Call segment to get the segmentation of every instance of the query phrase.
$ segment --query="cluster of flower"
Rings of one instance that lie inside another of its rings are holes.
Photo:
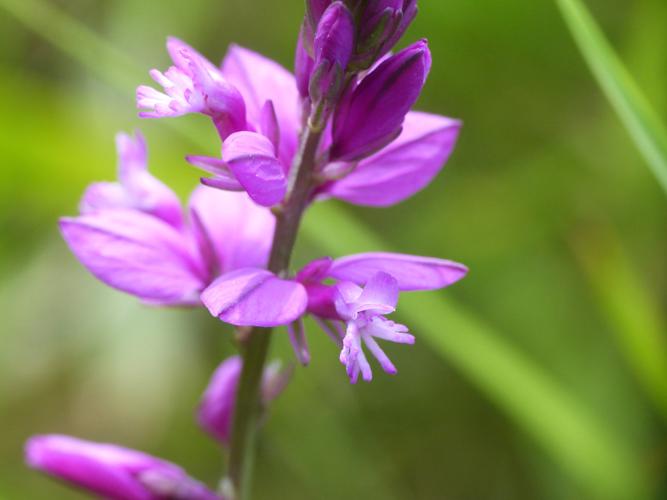
[[[363,253],[335,259],[327,257],[310,262],[292,276],[267,270],[278,215],[289,202],[295,166],[302,152],[305,130],[319,132],[307,194],[307,204],[332,197],[358,205],[387,206],[400,202],[426,186],[445,163],[459,134],[460,122],[449,118],[410,110],[420,93],[431,65],[430,51],[424,39],[394,54],[389,53],[416,14],[416,0],[337,1],[309,0],[298,40],[294,76],[276,63],[244,48],[232,45],[219,68],[180,40],[169,38],[166,46],[174,65],[165,71],[151,70],[150,75],[163,89],[139,86],[136,99],[143,118],[160,118],[199,112],[211,118],[221,139],[221,157],[187,156],[187,162],[211,174],[194,190],[185,212],[174,192],[147,171],[146,148],[142,135],[118,135],[118,183],[95,183],[83,194],[79,216],[60,220],[61,232],[73,252],[88,270],[107,285],[139,297],[145,303],[162,306],[204,306],[217,318],[231,325],[261,327],[286,326],[298,360],[305,365],[310,359],[302,319],[310,314],[340,348],[340,358],[353,384],[360,377],[369,382],[373,376],[364,346],[389,374],[397,370],[375,339],[408,344],[415,342],[407,327],[384,317],[394,311],[401,291],[442,289],[460,279],[468,272],[464,265],[441,259],[392,253]],[[144,499],[163,498],[202,499],[219,498],[174,465],[111,445],[96,445],[61,436],[33,437],[28,446],[29,464],[113,498]],[[215,373],[200,409],[200,424],[223,443],[228,441],[241,362],[236,356],[225,361]],[[264,376],[263,401],[274,398],[285,384],[285,375],[269,366]]]

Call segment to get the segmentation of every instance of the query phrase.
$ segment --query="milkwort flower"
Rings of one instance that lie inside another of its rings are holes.
[[[140,135],[135,138],[122,134],[117,139],[119,154],[119,183],[95,183],[87,190],[80,205],[81,216],[61,218],[60,227],[64,238],[77,258],[100,280],[113,287],[136,296],[146,303],[167,306],[200,306],[200,293],[216,279],[235,284],[243,299],[222,294],[221,317],[230,319],[233,324],[271,326],[287,323],[302,313],[306,293],[292,281],[280,279],[265,270],[275,220],[270,211],[255,204],[243,193],[231,193],[200,186],[190,196],[188,214],[183,214],[179,200],[173,192],[147,171],[145,144]]]
[[[144,453],[115,445],[91,442],[63,435],[42,435],[32,437],[27,443],[25,449],[26,461],[29,466],[108,499],[121,500],[224,500],[201,483],[193,479],[179,466]]]
[[[331,197],[342,199],[354,204],[384,206],[400,202],[425,187],[440,170],[453,150],[460,128],[460,121],[432,114],[410,111],[426,80],[431,64],[430,52],[426,41],[422,40],[381,61],[369,70],[358,74],[346,73],[343,94],[326,124],[326,131],[320,144],[313,199]],[[220,157],[190,155],[186,160],[214,176],[201,179],[204,184],[224,190],[245,190],[256,203],[266,206],[277,205],[284,201],[289,173],[296,154],[298,141],[305,119],[303,112],[330,90],[336,78],[326,69],[344,67],[349,53],[348,14],[341,2],[323,2],[322,14],[317,20],[322,22],[320,36],[309,41],[307,36],[300,37],[296,58],[297,79],[278,64],[247,49],[231,46],[219,69],[208,61],[200,65],[216,75],[212,83],[224,81],[223,88],[234,87],[244,102],[245,120],[235,117],[233,123],[246,123],[242,129],[221,133],[222,144]],[[186,44],[171,38],[168,42],[168,48],[176,66],[188,54],[187,60],[206,60]],[[154,103],[143,99],[146,89],[140,86],[137,103],[141,109]],[[151,112],[139,115],[146,117],[174,116],[153,106]],[[242,109],[235,104],[237,93],[232,91],[231,103],[224,109]],[[196,81],[202,75],[191,73],[195,88],[206,87]],[[308,43],[317,45],[317,54],[309,55]],[[318,89],[314,97],[309,89],[314,81]],[[180,47],[179,57],[173,57],[176,44]],[[406,2],[407,13],[415,2]],[[332,27],[343,27],[332,33]],[[189,112],[201,112],[196,107]]]
[[[340,356],[341,362],[345,365],[351,381],[356,383],[359,373],[366,382],[372,379],[371,369],[362,348],[362,340],[387,373],[393,374],[397,371],[374,339],[378,338],[392,342],[412,344],[414,339],[405,326],[387,320],[384,316],[395,311],[400,291],[433,290],[446,287],[462,279],[467,274],[467,268],[461,264],[446,260],[392,253],[377,252],[352,255],[338,259],[324,258],[313,261],[302,268],[295,276],[295,282],[304,289],[304,302],[299,308],[314,317],[322,328],[342,349]],[[202,292],[202,301],[211,313],[224,321],[235,324],[233,318],[216,314],[221,308],[220,294],[241,295],[232,291],[237,285],[224,280],[218,280]],[[308,364],[310,358],[301,317],[297,317],[288,327],[296,356],[302,364]]]

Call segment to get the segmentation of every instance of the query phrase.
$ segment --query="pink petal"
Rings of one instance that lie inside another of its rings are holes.
[[[257,53],[236,45],[231,45],[222,64],[222,75],[239,90],[245,102],[248,119],[250,123],[257,124],[261,123],[261,116],[262,108],[267,100],[273,101],[281,133],[279,150],[280,158],[285,165],[290,165],[297,148],[298,132],[301,127],[299,97],[294,76],[277,63]]]
[[[232,356],[223,361],[214,372],[208,386],[203,395],[198,411],[198,421],[201,427],[225,445],[229,442],[238,383],[242,367],[242,360],[240,356]]]
[[[279,160],[275,156],[274,147],[271,141],[263,135],[254,132],[242,131],[230,135],[223,143],[222,159],[229,167],[236,178],[254,201],[263,206],[272,206],[282,201],[286,192],[287,182],[283,168]]]
[[[328,273],[329,277],[364,284],[378,272],[388,273],[398,281],[399,290],[405,291],[420,290],[430,290],[446,287],[462,279],[467,273],[467,266],[454,262],[441,259],[394,253],[365,253],[348,256],[334,261]]]
[[[342,179],[334,182],[325,188],[325,194],[359,205],[372,206],[386,206],[395,204],[413,195],[428,185],[441,169],[453,150],[461,125],[459,121],[436,115],[418,112],[409,112],[406,116],[400,136],[384,149],[360,162],[355,170]]]
[[[198,294],[203,287],[206,274],[188,239],[178,230],[161,220],[138,211],[117,209],[103,211],[74,218],[63,218],[60,222],[61,232],[74,254],[93,275],[110,286],[129,293],[149,302],[167,305],[189,305],[198,304]]]
[[[213,282],[201,295],[202,301],[212,315],[216,316],[225,322],[239,326],[254,326],[265,327],[289,324],[303,314],[307,305],[307,294],[302,285],[296,282],[278,278],[270,272],[262,269],[246,268],[225,274]]]
[[[275,218],[270,210],[253,203],[246,193],[227,192],[202,186],[193,191],[190,201],[190,210],[196,213],[201,223],[201,229],[207,234],[199,236],[210,241],[214,251],[218,266],[223,273],[246,267],[266,267],[275,225]]]

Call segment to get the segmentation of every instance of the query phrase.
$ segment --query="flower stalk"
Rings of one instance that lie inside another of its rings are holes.
[[[256,435],[261,414],[260,387],[271,339],[271,328],[255,328],[249,331],[241,346],[243,362],[236,399],[233,421],[227,475],[221,485],[221,493],[232,500],[244,500],[248,498],[255,451]],[[313,180],[318,148],[322,132],[320,127],[314,126],[310,118],[301,138],[300,148],[291,170],[286,201],[283,208],[276,213],[277,221],[267,269],[279,276],[285,276],[288,272],[291,257],[301,220],[313,186]],[[318,117],[322,112],[318,105],[312,111],[311,117]]]

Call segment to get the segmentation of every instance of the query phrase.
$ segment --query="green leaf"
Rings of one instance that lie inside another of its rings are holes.
[[[555,0],[575,41],[600,86],[663,189],[667,194],[667,132],[658,115],[650,105],[630,74],[605,38],[602,32],[584,5],[580,0]]]
[[[590,283],[600,307],[604,313],[612,330],[615,334],[621,351],[643,388],[663,417],[667,420],[667,327],[664,322],[660,306],[648,291],[648,287],[641,281],[641,275],[626,254],[619,240],[611,228],[607,229],[601,226],[587,230],[574,241],[575,252]]]

